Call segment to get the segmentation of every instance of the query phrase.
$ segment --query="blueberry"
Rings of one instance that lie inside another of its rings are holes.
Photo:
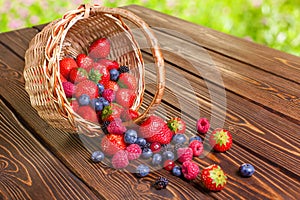
[[[248,177],[252,176],[255,171],[255,169],[252,165],[248,163],[243,163],[245,164],[242,164],[239,168],[240,175],[244,177]]]
[[[174,153],[171,151],[166,151],[164,152],[163,152],[162,156],[164,160],[174,160]]]
[[[103,110],[103,103],[97,98],[92,100],[92,105],[95,110],[95,111],[99,111]]]
[[[182,172],[181,171],[181,167],[180,166],[175,166],[172,170],[172,174],[175,176],[179,176],[177,177],[181,176]]]
[[[151,162],[153,166],[160,165],[162,162],[162,158],[161,154],[157,153],[155,154],[154,154],[152,158],[152,162]]]
[[[99,97],[99,101],[102,102],[103,106],[106,107],[104,106],[109,106],[110,105],[109,101],[108,101],[103,97]]]
[[[173,136],[172,141],[174,144],[182,144],[186,142],[186,138],[185,135],[181,134],[177,134]]]
[[[89,95],[83,94],[79,97],[78,101],[80,106],[84,106],[89,105],[90,101],[90,97],[88,96]]]
[[[137,138],[137,133],[136,131],[132,129],[128,129],[125,133],[124,135],[124,139],[125,143],[130,144],[134,144],[136,142]]]
[[[136,142],[135,143],[139,145],[141,148],[145,146],[147,142],[146,141],[144,138],[137,138]]]
[[[197,140],[201,142],[202,142],[202,138],[198,136],[194,136],[189,139],[189,143],[190,143],[195,140]]]
[[[104,90],[105,89],[103,85],[99,83],[97,83],[98,91],[100,96],[103,92]]]
[[[144,148],[142,152],[142,153],[141,157],[145,159],[146,159],[150,158],[153,154],[152,150],[149,148]]]
[[[91,156],[92,161],[95,162],[100,162],[104,159],[104,155],[103,152],[99,151],[94,151]]]
[[[141,164],[137,166],[136,173],[138,177],[143,177],[148,175],[150,171],[150,169],[147,165]]]
[[[117,80],[119,76],[119,71],[115,69],[111,69],[110,72],[110,80],[114,81],[118,81]]]

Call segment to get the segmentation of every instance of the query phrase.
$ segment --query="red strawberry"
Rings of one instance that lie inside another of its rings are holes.
[[[136,94],[134,90],[127,89],[123,88],[119,89],[116,93],[116,103],[117,103],[124,107],[124,108],[128,108],[132,107],[133,104],[136,98]]]
[[[98,120],[97,115],[94,109],[93,109],[89,106],[82,106],[78,108],[77,113],[78,114],[83,118],[86,120],[90,121],[91,122],[98,123]]]
[[[81,68],[74,68],[70,71],[69,76],[69,78],[70,82],[75,83],[77,83],[87,79],[88,75],[87,71],[85,69]]]
[[[161,144],[169,144],[171,142],[173,135],[173,133],[168,127],[166,123],[157,133],[152,136],[153,137],[146,138],[147,141],[152,143],[153,142],[159,142]]]
[[[162,127],[166,124],[163,119],[157,116],[153,115],[149,117],[140,125],[139,129],[139,133],[140,137],[144,138],[148,138],[153,136],[162,129]]]
[[[101,80],[101,84],[103,84],[106,89],[110,89],[116,91],[120,90],[119,89],[119,85],[114,81],[109,80],[109,81],[103,83]]]
[[[112,121],[117,118],[120,118],[121,114],[123,111],[123,107],[115,103],[111,103],[109,106],[105,106],[103,110],[102,111],[102,115],[101,117],[103,121]]]
[[[230,149],[232,144],[232,137],[229,131],[228,131],[224,129],[218,128],[219,129],[215,129],[210,136],[209,140],[210,144],[213,148],[216,151],[220,152],[224,152]]]
[[[185,133],[186,128],[186,124],[185,123],[181,118],[175,117],[173,118],[172,118],[167,122],[168,126],[173,133],[177,134],[177,133],[181,134]]]
[[[60,79],[62,83],[65,82],[67,82],[67,80],[61,73],[60,75]]]
[[[72,100],[71,99],[70,104],[74,112],[78,112],[77,111],[79,108],[79,104],[77,100]]]
[[[125,130],[126,132],[126,127],[122,125],[122,120],[119,118],[115,118],[114,120],[110,122],[111,123],[107,126],[107,130],[109,133],[121,135],[124,134]]]
[[[91,69],[94,62],[92,58],[91,58],[85,54],[79,54],[76,59],[76,64],[77,62],[78,67],[85,69],[87,71],[89,71]]]
[[[102,59],[98,61],[97,62],[106,67],[109,72],[111,69],[119,69],[119,66],[118,62],[106,59]]]
[[[130,109],[124,109],[122,113],[121,114],[121,119],[125,121],[128,121],[136,119],[139,115],[137,111]]]
[[[74,68],[78,68],[76,61],[72,58],[70,57],[66,57],[68,58],[65,58],[61,60],[60,61],[60,74],[61,74],[67,79],[69,79],[69,75],[70,71]]]
[[[110,79],[110,74],[108,70],[104,67],[99,65],[100,64],[95,63],[94,62],[93,67],[89,72],[89,79],[96,83],[98,83],[98,82],[103,84],[103,85],[109,81]]]
[[[136,90],[137,86],[137,82],[135,77],[134,76],[134,75],[127,73],[121,73],[119,76],[118,83],[121,88],[127,88],[132,90]]]
[[[223,170],[222,170],[220,166],[213,164],[203,169],[201,173],[201,179],[203,186],[209,190],[214,191],[218,191],[222,190],[225,186],[227,181],[227,177]]]
[[[110,44],[109,40],[105,38],[101,38],[93,42],[89,48],[89,56],[90,56],[95,59],[98,58],[105,58],[109,55],[110,51]]]
[[[77,99],[83,94],[87,94],[90,98],[91,99],[98,97],[99,93],[98,94],[98,89],[97,85],[93,82],[89,80],[85,80],[77,84],[75,92],[75,96]]]
[[[126,150],[128,153],[128,159],[130,160],[134,160],[139,158],[142,152],[141,147],[137,144],[129,144],[131,145],[127,146]]]
[[[197,164],[195,162],[188,160],[189,161],[185,161],[182,165],[182,172],[185,178],[189,180],[193,180],[196,179],[199,173],[199,168]]]
[[[102,150],[105,155],[110,156],[114,155],[114,154],[120,150],[125,150],[126,148],[126,144],[125,144],[123,135],[107,134],[109,135],[105,135],[102,140],[100,145]]]
[[[123,150],[119,150],[121,151],[116,152],[112,158],[112,166],[116,169],[120,169],[124,168],[128,166],[129,162],[127,154],[127,152]]]

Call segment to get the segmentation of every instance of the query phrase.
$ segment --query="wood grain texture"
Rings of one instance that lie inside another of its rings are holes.
[[[201,26],[155,11],[136,5],[132,5],[125,8],[131,11],[144,19],[151,27],[161,27],[177,31],[186,35],[192,38],[203,47],[207,49],[221,54],[227,57],[232,58],[264,70],[268,72],[295,82],[300,82],[300,68],[299,57],[281,52],[277,50],[268,48],[264,46],[242,39],[229,35]]]
[[[94,164],[89,161],[90,150],[99,148],[93,139],[87,148],[81,138],[50,127],[42,120],[32,108],[24,88],[24,81],[18,76],[11,77],[3,76],[0,82],[0,93],[18,118],[30,132],[62,162],[98,195],[110,199],[237,199],[297,199],[299,195],[299,186],[300,172],[298,167],[300,135],[296,130],[300,130],[299,124],[295,122],[297,118],[297,112],[292,122],[286,115],[281,115],[276,106],[272,111],[268,103],[258,99],[260,94],[270,96],[278,94],[289,94],[294,95],[298,86],[294,81],[269,73],[267,69],[262,70],[242,62],[238,62],[236,58],[224,57],[221,49],[220,53],[209,51],[221,72],[224,79],[227,105],[224,110],[222,99],[222,87],[215,83],[212,91],[208,91],[206,79],[196,73],[189,63],[178,57],[176,51],[163,51],[167,61],[168,76],[167,89],[157,114],[172,116],[183,116],[187,118],[188,132],[195,133],[194,128],[196,118],[191,117],[194,111],[199,109],[199,114],[203,117],[211,118],[213,116],[222,122],[222,116],[226,115],[224,127],[231,130],[234,140],[234,144],[231,150],[225,153],[210,153],[204,158],[196,158],[197,162],[201,168],[213,163],[219,163],[229,175],[229,184],[222,192],[214,193],[207,192],[201,187],[198,179],[191,182],[173,176],[164,170],[157,171],[142,179],[137,179],[132,173],[116,171],[102,164]],[[6,39],[4,43],[1,36],[0,57],[1,63],[5,63],[4,67],[0,66],[1,73],[8,69],[22,75],[23,56],[30,40],[37,32],[33,29],[26,29],[26,36],[20,38],[23,32],[16,33],[12,32],[5,35]],[[256,165],[256,174],[250,179],[241,178],[237,173],[238,166],[246,161]],[[151,182],[159,175],[165,176],[171,180],[167,190],[158,191],[151,187]],[[186,45],[192,49],[194,45],[187,41],[181,42],[178,36],[169,36],[160,34],[166,43],[173,42],[179,46]],[[195,95],[188,89],[174,78],[174,71],[186,78],[194,91]],[[154,85],[148,84],[143,106],[149,103],[154,89]],[[146,72],[147,83],[151,83],[154,78],[154,71],[149,67]],[[205,68],[206,59],[191,54],[192,59],[202,63]],[[266,82],[279,91],[263,90],[262,88]],[[248,94],[235,86],[236,81],[245,90],[254,87]],[[150,20],[148,10],[143,14],[137,10],[142,18]],[[152,60],[146,51],[143,55],[147,63]],[[256,85],[252,78],[258,76],[257,80],[263,86]],[[182,110],[181,104],[189,105]],[[15,36],[19,38],[16,43],[14,40]],[[130,8],[144,10],[134,6]],[[273,77],[279,82],[272,82]],[[179,94],[173,91],[180,90]],[[212,113],[212,108],[217,109]],[[289,83],[295,84],[289,87]],[[215,101],[212,101],[212,93]],[[195,102],[199,103],[198,108]]]
[[[26,199],[98,199],[88,187],[82,182],[48,151],[26,130],[7,106],[0,99],[0,195],[1,199],[15,199],[19,200]]]

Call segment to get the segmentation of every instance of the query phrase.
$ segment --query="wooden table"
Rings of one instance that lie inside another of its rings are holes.
[[[79,137],[51,127],[39,117],[35,110],[31,107],[28,95],[24,89],[24,80],[22,74],[24,66],[24,55],[32,38],[44,27],[38,26],[0,34],[0,119],[0,199],[160,199],[299,199],[300,153],[300,58],[225,34],[138,6],[133,5],[126,8],[140,16],[151,26],[164,47],[163,53],[165,58],[169,83],[162,102],[162,107],[169,116],[184,115],[187,119],[188,131],[194,133],[196,119],[192,117],[196,110],[199,116],[215,120],[215,126],[224,120],[224,128],[230,130],[234,139],[233,147],[226,153],[211,152],[204,158],[197,158],[196,161],[201,169],[215,162],[223,167],[229,178],[226,188],[220,192],[208,192],[201,187],[198,179],[192,182],[173,176],[165,170],[156,171],[144,178],[137,178],[131,173],[118,171],[100,164],[93,163],[89,160],[90,154]],[[242,178],[237,174],[238,166],[245,162],[252,163],[257,170],[252,178]],[[171,182],[166,190],[157,190],[150,186],[158,176],[166,176]],[[173,71],[185,78],[192,88],[185,88],[182,82],[174,81]],[[146,104],[153,92],[153,88],[148,87],[145,97]],[[149,80],[154,78],[153,72],[147,68],[146,76]],[[219,75],[210,74],[209,66],[214,66]],[[145,61],[152,59],[146,49],[143,53]],[[198,72],[192,63],[198,63],[202,71]],[[174,92],[173,88],[180,88],[180,93]],[[185,110],[178,109],[184,103]],[[205,52],[211,57],[203,56]],[[221,82],[216,80],[221,77]]]

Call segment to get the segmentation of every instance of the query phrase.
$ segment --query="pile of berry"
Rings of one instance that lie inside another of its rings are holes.
[[[188,180],[195,180],[199,174],[203,185],[210,190],[217,191],[223,189],[227,181],[227,176],[219,166],[213,165],[203,169],[200,174],[199,166],[193,161],[193,157],[199,157],[203,152],[203,143],[201,137],[197,136],[189,138],[185,135],[186,125],[182,118],[174,117],[167,121],[157,116],[153,115],[147,118],[143,123],[138,126],[125,127],[123,122],[132,120],[138,117],[138,113],[131,108],[136,98],[137,80],[131,73],[127,66],[121,66],[115,61],[107,59],[110,52],[110,42],[104,37],[93,42],[88,49],[88,55],[83,53],[78,55],[76,59],[68,57],[64,58],[60,61],[60,78],[66,95],[70,100],[73,110],[83,118],[94,123],[100,123],[105,136],[103,136],[100,145],[100,150],[93,152],[91,157],[94,162],[102,162],[106,156],[111,159],[111,165],[117,169],[122,169],[127,167],[131,161],[136,160],[140,158],[144,160],[143,164],[137,165],[135,171],[138,177],[144,177],[150,173],[150,167],[161,167],[171,172],[174,176],[183,177]],[[231,147],[232,141],[232,137],[229,131],[222,129],[216,129],[210,134],[209,142],[215,151],[222,152],[226,151]],[[199,134],[206,134],[210,127],[209,120],[202,118],[198,120],[196,127]],[[245,176],[251,176],[254,171],[249,164],[240,168],[241,174]],[[158,189],[162,189],[167,186],[168,180],[161,176],[154,185]]]
[[[135,111],[130,109],[135,101],[136,97],[137,80],[129,71],[128,66],[119,66],[118,62],[107,59],[110,52],[110,41],[104,37],[93,42],[88,49],[88,55],[81,53],[75,58],[67,57],[60,60],[60,77],[66,97],[69,98],[73,110],[83,118],[91,122],[103,124],[105,131],[108,127],[111,133],[118,134],[126,128],[117,126],[122,126],[120,122],[135,119],[139,114]],[[110,122],[114,122],[110,125],[109,127]]]

